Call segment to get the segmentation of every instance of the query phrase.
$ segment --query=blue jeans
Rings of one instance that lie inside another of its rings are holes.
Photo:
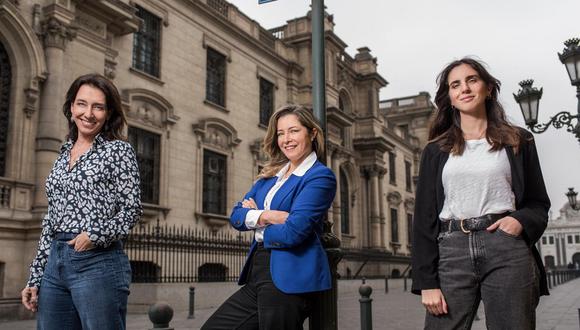
[[[513,329],[524,330],[535,329],[535,310],[539,300],[539,271],[529,247],[521,236],[513,236],[498,229],[491,234],[485,230],[476,231],[466,234],[460,231],[439,233],[439,256],[438,273],[442,292],[448,306],[448,314],[437,316],[426,313],[425,329],[445,330],[450,329],[470,329],[480,302],[483,300],[487,329]]]
[[[131,275],[130,264],[120,242],[116,242],[107,248],[97,248],[81,252],[76,252],[73,247],[68,245],[67,241],[73,238],[76,234],[58,234],[51,246],[50,253],[39,290],[38,315],[38,330],[67,330],[72,329],[99,330],[124,330],[126,322],[126,311]]]

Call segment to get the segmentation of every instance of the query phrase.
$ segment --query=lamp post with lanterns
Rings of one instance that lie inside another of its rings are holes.
[[[575,210],[580,210],[580,205],[578,204],[577,197],[578,193],[574,191],[574,188],[570,187],[572,188],[568,188],[569,190],[566,194],[567,197],[569,202],[570,207]]]
[[[543,133],[551,125],[558,129],[566,126],[567,131],[573,133],[580,143],[580,39],[576,38],[572,38],[564,42],[565,48],[561,54],[558,54],[560,60],[565,66],[568,73],[571,84],[576,87],[576,95],[578,99],[577,115],[564,111],[559,112],[546,123],[542,124],[538,124],[538,117],[539,103],[543,90],[542,88],[538,89],[532,86],[534,80],[524,80],[519,83],[521,89],[514,96],[515,100],[520,106],[526,125],[533,133]],[[576,122],[575,126],[573,123],[574,119]]]

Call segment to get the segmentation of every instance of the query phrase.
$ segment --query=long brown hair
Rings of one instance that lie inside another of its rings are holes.
[[[466,57],[459,60],[454,61],[447,65],[437,77],[438,88],[434,99],[438,109],[434,119],[431,124],[429,132],[429,140],[438,143],[443,151],[457,155],[461,155],[465,148],[465,141],[461,128],[459,111],[452,106],[449,94],[448,76],[453,69],[462,64],[466,64],[473,68],[491,91],[490,96],[486,99],[485,104],[487,120],[486,138],[491,145],[493,151],[499,150],[509,144],[517,152],[522,139],[520,133],[519,129],[508,122],[503,107],[498,100],[501,82],[490,74],[480,61]]]
[[[118,91],[112,82],[100,74],[92,73],[80,76],[71,84],[66,94],[66,99],[63,105],[62,110],[68,122],[69,132],[66,138],[76,142],[78,135],[78,129],[72,118],[71,107],[81,86],[86,85],[96,88],[102,91],[105,96],[107,118],[100,132],[101,135],[107,140],[127,140],[123,133],[125,127],[127,123],[122,107],[121,99]]]
[[[263,151],[269,156],[269,160],[264,167],[257,178],[265,178],[273,176],[289,161],[278,145],[277,126],[278,121],[281,117],[292,114],[297,116],[299,121],[308,131],[310,136],[316,131],[315,137],[312,143],[312,149],[319,155],[324,155],[324,134],[319,124],[315,118],[311,110],[301,105],[289,104],[278,109],[270,118],[265,138],[263,144]]]

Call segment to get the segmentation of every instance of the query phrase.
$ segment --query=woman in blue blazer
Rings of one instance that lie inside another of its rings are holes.
[[[323,217],[330,207],[336,192],[336,181],[333,172],[317,160],[317,154],[322,155],[324,150],[323,132],[310,111],[303,106],[287,105],[272,115],[264,142],[264,150],[271,159],[261,172],[252,188],[234,208],[230,217],[231,226],[240,231],[254,230],[254,239],[239,280],[243,287],[234,294],[208,319],[201,329],[300,329],[309,312],[313,292],[331,289],[331,277],[327,257],[320,240],[323,229]]]

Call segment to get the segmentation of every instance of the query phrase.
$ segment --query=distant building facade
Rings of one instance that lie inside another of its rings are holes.
[[[121,92],[129,124],[128,137],[137,154],[142,178],[143,224],[155,221],[210,229],[216,232],[231,230],[228,224],[229,208],[249,189],[265,159],[260,147],[269,117],[275,109],[288,102],[311,105],[311,25],[309,16],[292,19],[279,28],[267,30],[224,0],[98,0],[0,0],[0,297],[17,297],[28,275],[28,266],[35,252],[40,230],[40,222],[47,209],[44,185],[67,131],[67,126],[61,110],[66,90],[75,77],[90,72],[101,73],[113,80]],[[335,34],[333,17],[329,15],[325,19],[326,41],[328,165],[336,174],[338,185],[337,196],[329,213],[334,233],[341,239],[345,255],[339,267],[340,276],[378,276],[403,274],[410,261],[413,199],[420,152],[425,143],[427,122],[434,108],[428,94],[379,102],[379,90],[388,83],[377,71],[377,60],[365,46],[352,57],[345,52],[347,45]]]
[[[547,228],[540,240],[537,244],[545,266],[550,269],[574,267],[576,269],[580,269],[580,211],[573,210],[567,202],[560,210],[560,214],[557,218],[549,220]]]

